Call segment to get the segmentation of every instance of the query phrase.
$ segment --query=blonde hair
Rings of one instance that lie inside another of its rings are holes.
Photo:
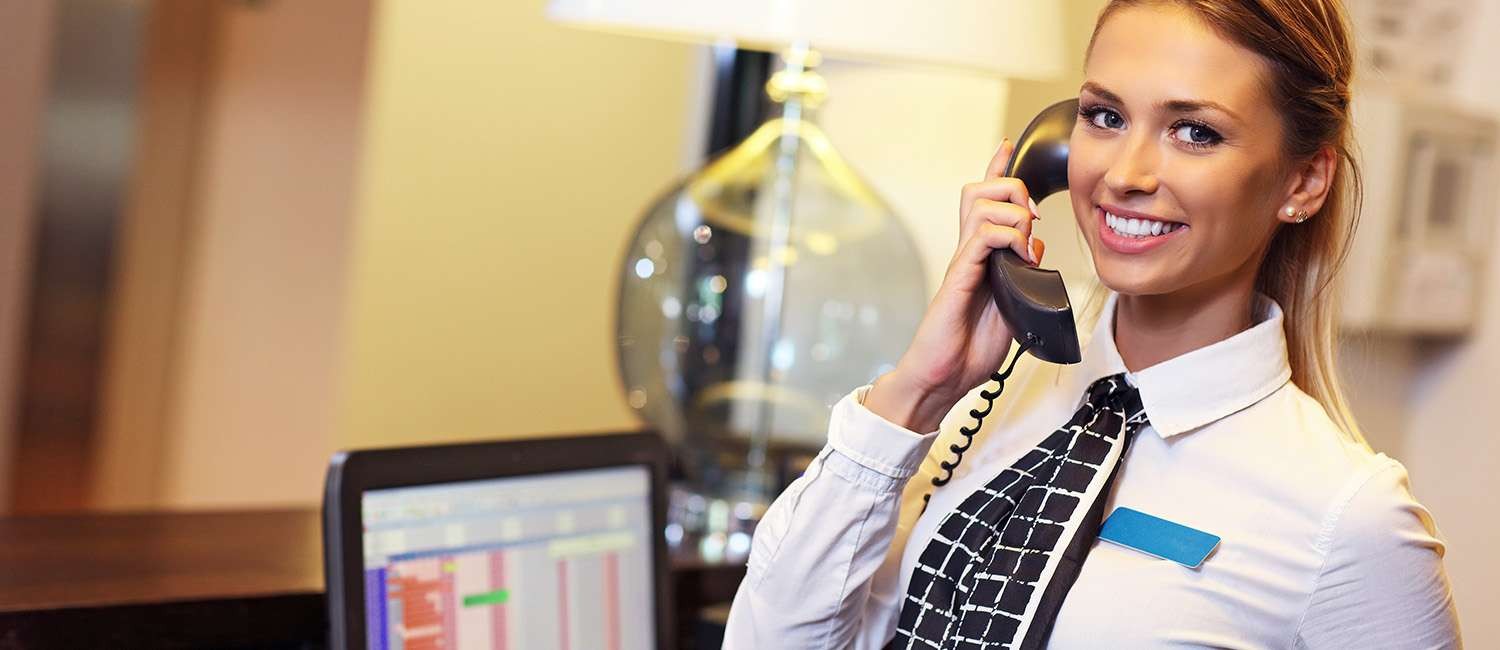
[[[1347,255],[1357,225],[1361,198],[1361,177],[1351,130],[1350,105],[1354,55],[1348,18],[1339,0],[1112,0],[1100,11],[1088,49],[1107,18],[1122,8],[1149,3],[1173,4],[1187,8],[1219,35],[1261,56],[1270,71],[1268,89],[1280,111],[1286,134],[1284,145],[1288,162],[1304,160],[1326,146],[1335,151],[1339,164],[1322,207],[1303,224],[1280,224],[1258,271],[1255,289],[1275,300],[1282,308],[1293,383],[1321,404],[1333,421],[1352,441],[1368,447],[1349,407],[1337,372],[1338,272]]]

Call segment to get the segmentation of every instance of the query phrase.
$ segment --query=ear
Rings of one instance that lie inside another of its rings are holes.
[[[1308,215],[1314,215],[1318,213],[1326,199],[1338,167],[1338,158],[1332,146],[1323,146],[1309,158],[1300,162],[1292,169],[1287,185],[1288,189],[1287,196],[1277,213],[1277,219],[1290,223],[1295,221],[1295,211],[1304,211]],[[1287,208],[1293,208],[1294,214],[1287,214]]]

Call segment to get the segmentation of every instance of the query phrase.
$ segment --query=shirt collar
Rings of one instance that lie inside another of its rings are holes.
[[[1253,405],[1282,386],[1291,376],[1283,327],[1283,311],[1274,300],[1260,293],[1255,294],[1255,325],[1232,336],[1133,373],[1126,370],[1113,340],[1113,324],[1118,294],[1110,292],[1084,352],[1084,356],[1074,376],[1080,378],[1075,392],[1080,393],[1096,380],[1117,373],[1125,373],[1128,382],[1138,387],[1151,426],[1162,438],[1168,438],[1206,425]]]

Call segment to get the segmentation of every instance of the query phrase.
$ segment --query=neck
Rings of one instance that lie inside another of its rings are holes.
[[[1233,274],[1248,280],[1232,280],[1227,287],[1221,283],[1216,286],[1195,285],[1170,294],[1148,295],[1120,295],[1117,301],[1113,333],[1116,347],[1127,369],[1134,372],[1230,337],[1253,325],[1253,274]]]

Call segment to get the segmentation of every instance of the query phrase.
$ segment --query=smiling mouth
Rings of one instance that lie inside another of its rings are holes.
[[[1111,212],[1106,208],[1100,207],[1104,214],[1105,223],[1111,231],[1121,236],[1141,239],[1168,234],[1178,229],[1187,228],[1185,224],[1174,222],[1147,218],[1119,216]]]

